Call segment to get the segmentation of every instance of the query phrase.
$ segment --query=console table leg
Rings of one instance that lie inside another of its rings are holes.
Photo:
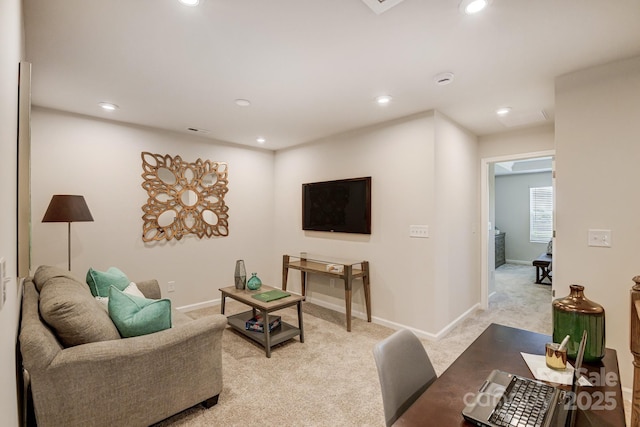
[[[351,307],[352,293],[351,289],[346,289],[348,290],[345,290],[346,315],[347,331],[351,333]]]
[[[304,344],[304,334],[303,321],[302,302],[298,301],[297,305],[298,317],[298,325],[300,332],[300,342]]]
[[[362,264],[364,273],[363,280],[363,284],[365,296],[365,301],[367,313],[367,321],[371,323],[371,294],[370,290],[369,269],[369,264],[366,260]]]
[[[289,260],[291,258],[287,255],[283,255],[283,259],[282,280],[282,290],[285,291],[287,290],[288,273],[289,265]]]
[[[350,332],[351,330],[351,317],[352,295],[352,267],[349,265],[345,265],[344,270],[345,295],[346,315],[347,331]]]

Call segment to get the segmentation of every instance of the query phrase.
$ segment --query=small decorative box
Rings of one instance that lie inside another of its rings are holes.
[[[248,330],[258,332],[264,332],[264,323],[261,315],[258,314],[254,317],[253,317],[246,321],[245,327],[247,331]],[[269,331],[271,332],[281,324],[281,316],[269,316],[270,321],[269,322]]]
[[[339,274],[343,273],[344,269],[344,265],[336,264],[327,264],[326,267],[326,271]]]

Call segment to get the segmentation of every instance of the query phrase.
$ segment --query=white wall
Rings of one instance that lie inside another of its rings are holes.
[[[526,153],[533,153],[542,152],[555,149],[555,137],[553,124],[523,129],[518,129],[502,133],[479,137],[478,154],[480,159],[484,158],[505,157],[520,155]]]
[[[276,156],[275,202],[276,214],[276,254],[297,254],[302,251],[370,262],[373,316],[378,321],[409,327],[425,335],[435,335],[477,301],[473,279],[465,280],[475,272],[477,251],[471,231],[471,225],[476,215],[475,139],[442,116],[429,112],[321,140],[314,143],[278,152]],[[361,176],[372,176],[372,235],[358,235],[336,233],[306,232],[301,229],[301,184],[309,182]],[[332,289],[325,278],[310,276],[311,284],[308,294],[310,300],[344,310],[344,291],[340,284]],[[411,224],[429,224],[431,237],[427,239],[409,238],[408,231]],[[438,200],[453,209],[460,203],[464,211],[454,213],[448,221],[443,221],[437,214]],[[454,241],[464,246],[456,253],[457,270],[452,272],[450,261],[438,265],[438,256],[448,258]],[[354,312],[365,312],[361,282],[357,281],[354,288]],[[448,162],[457,171],[462,167],[463,173],[435,169],[436,162]],[[289,288],[300,290],[299,274],[289,274]],[[455,188],[464,192],[450,201],[445,193]],[[450,298],[454,294],[464,294],[464,299]],[[463,238],[455,231],[462,228]],[[458,228],[458,221],[464,221],[464,225]]]
[[[220,299],[219,287],[232,285],[236,259],[244,259],[248,270],[257,273],[265,283],[279,283],[280,270],[270,262],[273,245],[273,200],[274,194],[273,171],[273,153],[264,150],[241,148],[192,136],[121,124],[34,107],[32,117],[32,268],[45,264],[67,268],[67,223],[41,223],[42,218],[53,194],[83,194],[95,221],[73,223],[71,229],[72,271],[83,280],[89,267],[104,270],[111,266],[120,267],[132,280],[159,279],[164,297],[170,297],[174,305],[179,307]],[[229,209],[229,233],[228,237],[208,238],[186,237],[179,241],[144,244],[142,240],[142,206],[146,203],[147,193],[142,187],[142,164],[141,155],[143,151],[161,154],[180,155],[184,161],[193,162],[198,158],[228,162],[229,191],[224,199]],[[167,281],[176,281],[175,292],[167,293]]]
[[[478,301],[477,202],[477,160],[476,138],[440,114],[427,113],[356,131],[279,153],[235,147],[190,136],[111,122],[34,107],[32,130],[32,202],[33,264],[67,265],[66,224],[40,222],[52,194],[84,194],[96,222],[72,224],[72,272],[83,278],[89,266],[100,270],[117,265],[134,280],[152,277],[159,279],[165,295],[180,307],[219,299],[218,288],[231,283],[235,259],[245,259],[249,272],[256,271],[266,284],[280,285],[282,254],[302,251],[371,261],[373,315],[385,322],[412,327],[429,335],[436,335]],[[195,238],[161,244],[144,244],[141,239],[141,208],[147,197],[142,187],[140,151],[183,156],[186,161],[200,157],[229,162],[229,237],[199,240]],[[333,234],[301,231],[301,186],[303,182],[372,175],[372,235]],[[309,297],[344,310],[344,296],[341,284],[333,288],[321,279],[310,288]],[[410,224],[430,225],[431,239],[408,238]],[[361,281],[354,288],[354,312],[365,312]],[[291,289],[299,291],[299,275],[290,274]],[[176,281],[176,293],[167,293],[167,281]]]
[[[480,274],[479,263],[480,259],[479,210],[479,186],[478,182],[479,170],[477,159],[477,137],[464,129],[440,113],[436,113],[435,130],[436,141],[435,150],[435,202],[434,209],[436,221],[433,231],[436,275],[433,284],[435,292],[432,307],[438,318],[438,327],[443,328],[472,307],[476,307],[480,299]]]
[[[507,235],[505,236],[506,256],[508,262],[516,262],[531,265],[531,261],[547,250],[547,243],[530,242],[530,188],[552,186],[551,172],[542,172],[534,173],[507,175],[500,175],[495,177],[495,226]]]
[[[638,187],[638,166],[640,158],[640,56],[635,58],[569,74],[556,79],[556,215],[557,236],[554,257],[558,259],[557,270],[554,266],[554,289],[558,297],[568,294],[570,284],[584,284],[586,296],[604,306],[606,313],[606,346],[617,349],[623,387],[632,387],[632,359],[629,349],[629,293],[634,275],[640,274],[640,231]],[[611,248],[588,247],[587,242],[588,229],[611,229],[613,234]]]
[[[0,50],[0,193],[3,201],[0,205],[0,256],[6,260],[7,276],[11,279],[7,286],[6,302],[0,311],[0,382],[0,414],[2,414],[2,424],[8,426],[17,426],[19,422],[16,381],[16,361],[15,357],[20,301],[20,294],[16,278],[17,274],[16,264],[17,260],[16,242],[17,238],[16,204],[17,168],[17,132],[18,70],[19,63],[24,56],[22,11],[21,0],[0,0],[0,39],[2,43]]]

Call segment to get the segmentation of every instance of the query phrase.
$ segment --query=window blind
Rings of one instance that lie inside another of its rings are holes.
[[[552,239],[553,225],[553,188],[549,186],[547,187],[536,187],[530,188],[530,242],[547,243]]]

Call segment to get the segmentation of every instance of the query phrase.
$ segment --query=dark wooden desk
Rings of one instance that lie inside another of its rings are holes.
[[[477,391],[492,369],[499,369],[526,377],[534,378],[519,352],[544,355],[544,346],[551,338],[545,335],[495,324],[491,324],[417,400],[396,422],[393,426],[473,426],[464,420],[461,413],[465,406],[464,401],[465,394]],[[597,373],[603,376],[601,371],[608,373],[608,377],[615,378],[615,384],[580,388],[579,392],[585,391],[590,394],[585,401],[592,396],[595,403],[597,393],[612,397],[609,403],[613,410],[578,410],[576,426],[625,426],[623,400],[619,376],[616,350],[607,349],[602,363],[583,365],[590,373]]]
[[[539,257],[535,259],[532,263],[536,268],[536,284],[544,284],[543,281],[547,277],[551,283],[552,279],[551,272],[552,255],[546,253],[542,253]]]

